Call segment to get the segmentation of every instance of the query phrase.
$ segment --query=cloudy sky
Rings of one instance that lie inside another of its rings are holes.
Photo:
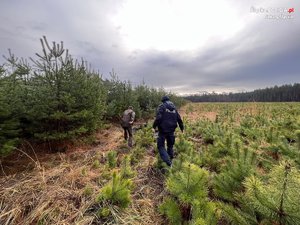
[[[7,55],[8,47],[18,56],[27,58],[41,51],[39,39],[45,34],[49,41],[63,42],[73,56],[77,58],[83,58],[91,63],[92,67],[100,71],[107,78],[112,67],[121,80],[129,80],[134,84],[138,84],[144,81],[152,87],[162,87],[177,93],[194,93],[204,91],[228,92],[233,91],[245,91],[270,86],[300,82],[300,2],[296,0],[245,0],[241,1],[223,0],[111,0],[0,0],[0,55]],[[0,64],[5,60],[1,57]]]

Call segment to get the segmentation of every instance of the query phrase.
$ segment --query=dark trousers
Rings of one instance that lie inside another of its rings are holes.
[[[128,140],[128,146],[131,147],[132,147],[132,135],[133,137],[132,132],[132,126],[128,126],[130,127],[123,127],[124,131],[124,139],[127,140]]]
[[[157,140],[157,146],[161,159],[169,166],[171,166],[173,157],[174,157],[173,146],[175,142],[175,139],[174,132],[170,133],[165,133],[159,132]],[[165,144],[165,139],[167,142],[167,149],[166,151]]]

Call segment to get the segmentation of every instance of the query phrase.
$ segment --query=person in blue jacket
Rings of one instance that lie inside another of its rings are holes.
[[[177,110],[175,106],[170,100],[168,96],[164,96],[162,99],[162,104],[158,107],[157,111],[156,118],[153,124],[153,128],[156,130],[157,126],[159,131],[157,141],[157,148],[158,148],[161,159],[169,166],[171,166],[173,157],[174,157],[173,146],[175,142],[175,137],[174,133],[176,128],[177,128],[177,123],[183,133],[184,127],[183,122],[180,115]],[[165,141],[167,141],[167,149],[166,151],[165,145]]]

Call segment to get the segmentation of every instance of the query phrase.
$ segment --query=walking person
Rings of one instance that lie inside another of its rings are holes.
[[[159,131],[157,141],[157,146],[161,159],[170,167],[172,163],[172,159],[174,158],[173,146],[175,142],[175,137],[174,133],[176,128],[177,128],[177,123],[183,133],[184,127],[183,122],[180,115],[176,109],[175,105],[171,102],[168,96],[164,96],[162,99],[162,104],[158,107],[157,111],[156,118],[153,124],[153,128],[156,130],[157,126]],[[166,151],[165,144],[165,140],[167,143],[167,149]]]
[[[121,121],[121,125],[124,130],[124,138],[127,142],[128,139],[128,146],[131,147],[133,146],[132,141],[133,136],[132,131],[132,127],[135,117],[135,113],[132,106],[129,106],[123,113],[123,115]]]

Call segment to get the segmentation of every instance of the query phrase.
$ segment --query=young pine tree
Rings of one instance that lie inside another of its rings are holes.
[[[117,152],[112,150],[113,151],[109,151],[107,155],[107,160],[109,168],[113,168],[117,166]]]
[[[259,223],[256,221],[255,214],[249,214],[236,207],[232,206],[234,205],[224,203],[222,202],[217,203],[218,207],[222,212],[222,218],[230,224],[235,225],[255,225]]]
[[[5,156],[12,152],[17,145],[19,141],[19,137],[21,136],[22,128],[20,120],[25,116],[24,102],[27,100],[26,93],[26,81],[25,77],[29,74],[30,70],[29,66],[23,61],[25,60],[20,60],[17,58],[9,51],[9,57],[5,58],[8,62],[4,66],[0,66],[0,156]]]
[[[139,117],[140,111],[139,106],[137,101],[137,97],[135,93],[131,83],[130,82],[122,81],[118,78],[117,74],[113,71],[109,74],[111,75],[111,79],[109,80],[105,80],[105,86],[107,90],[108,94],[106,99],[107,107],[106,117],[109,119],[119,119],[120,115],[122,115],[123,111],[128,108],[129,105],[133,106],[137,118]]]
[[[220,215],[220,211],[217,207],[217,204],[213,202],[203,200],[195,203],[194,203],[192,212],[193,216],[192,225],[207,225],[205,224],[213,225],[217,225]]]
[[[83,61],[79,63],[72,58],[64,47],[62,41],[60,45],[54,42],[51,47],[46,38],[41,39],[42,49],[42,54],[37,54],[38,59],[33,61],[35,65],[34,75],[31,79],[30,106],[28,109],[29,119],[32,122],[29,128],[31,133],[37,138],[42,140],[55,141],[71,138],[75,136],[95,130],[99,125],[105,110],[105,101],[106,95],[103,83],[99,75],[89,71],[87,66]]]
[[[300,130],[296,130],[295,134],[296,133],[297,142],[297,146],[299,153],[300,151]]]
[[[189,224],[210,224],[212,225],[217,224],[219,216],[218,216],[216,204],[212,202],[208,201],[208,171],[205,170],[193,164],[192,164],[178,160],[176,164],[176,168],[172,168],[171,172],[168,178],[166,183],[168,191],[173,195],[173,198],[167,198],[161,206],[160,208],[162,213],[166,215],[172,224],[180,224],[184,221],[189,221]]]
[[[188,154],[192,149],[193,151],[193,144],[189,141],[186,140],[183,135],[179,135],[179,137],[178,141],[176,141],[175,145],[176,151],[179,155],[181,153],[185,153]]]
[[[159,212],[167,217],[169,221],[172,225],[181,225],[182,223],[182,217],[179,205],[178,204],[174,199],[170,198],[166,198],[163,203],[159,206]]]
[[[113,174],[112,181],[106,185],[101,189],[99,194],[96,199],[96,202],[100,203],[101,202],[105,201],[113,205],[116,205],[122,208],[127,208],[131,201],[130,189],[132,185],[132,184],[131,180],[123,178],[118,174],[115,171]]]
[[[189,141],[185,139],[184,135],[180,134],[179,137],[179,139],[177,143],[175,143],[176,152],[178,155],[178,157],[181,157],[183,161],[188,161],[196,165],[197,165],[201,164],[202,160],[200,154],[200,152],[195,149],[194,145]]]
[[[235,152],[234,157],[230,158],[226,164],[221,170],[221,174],[220,172],[216,177],[215,175],[214,184],[214,191],[215,195],[223,199],[230,201],[235,201],[235,194],[239,192],[243,191],[243,183],[246,178],[254,173],[255,153],[250,150],[246,148],[241,150],[237,144]]]
[[[130,161],[132,160],[130,158],[127,154],[123,159],[122,161],[120,174],[122,178],[132,178],[135,174],[136,173],[132,170]]]
[[[185,204],[191,204],[198,200],[202,200],[207,198],[208,188],[208,171],[197,166],[193,164],[188,163],[184,163],[181,170],[174,173],[171,173],[166,182],[167,188],[172,195],[178,197],[179,201]]]
[[[249,199],[249,202],[257,212],[261,219],[262,223],[269,223],[283,225],[291,225],[300,224],[300,218],[299,214],[300,210],[300,192],[299,194],[300,186],[300,171],[295,168],[288,161],[284,161],[279,165],[274,167],[269,175],[268,181],[264,181],[254,176],[247,178],[245,182],[246,191],[246,195]]]
[[[206,201],[208,193],[208,171],[205,170],[193,164],[185,162],[182,165],[180,170],[175,171],[171,172],[166,182],[167,189],[174,197],[178,199],[178,203],[180,208],[181,214],[182,219],[186,221],[191,220],[192,216],[192,209],[193,205],[203,201]]]

